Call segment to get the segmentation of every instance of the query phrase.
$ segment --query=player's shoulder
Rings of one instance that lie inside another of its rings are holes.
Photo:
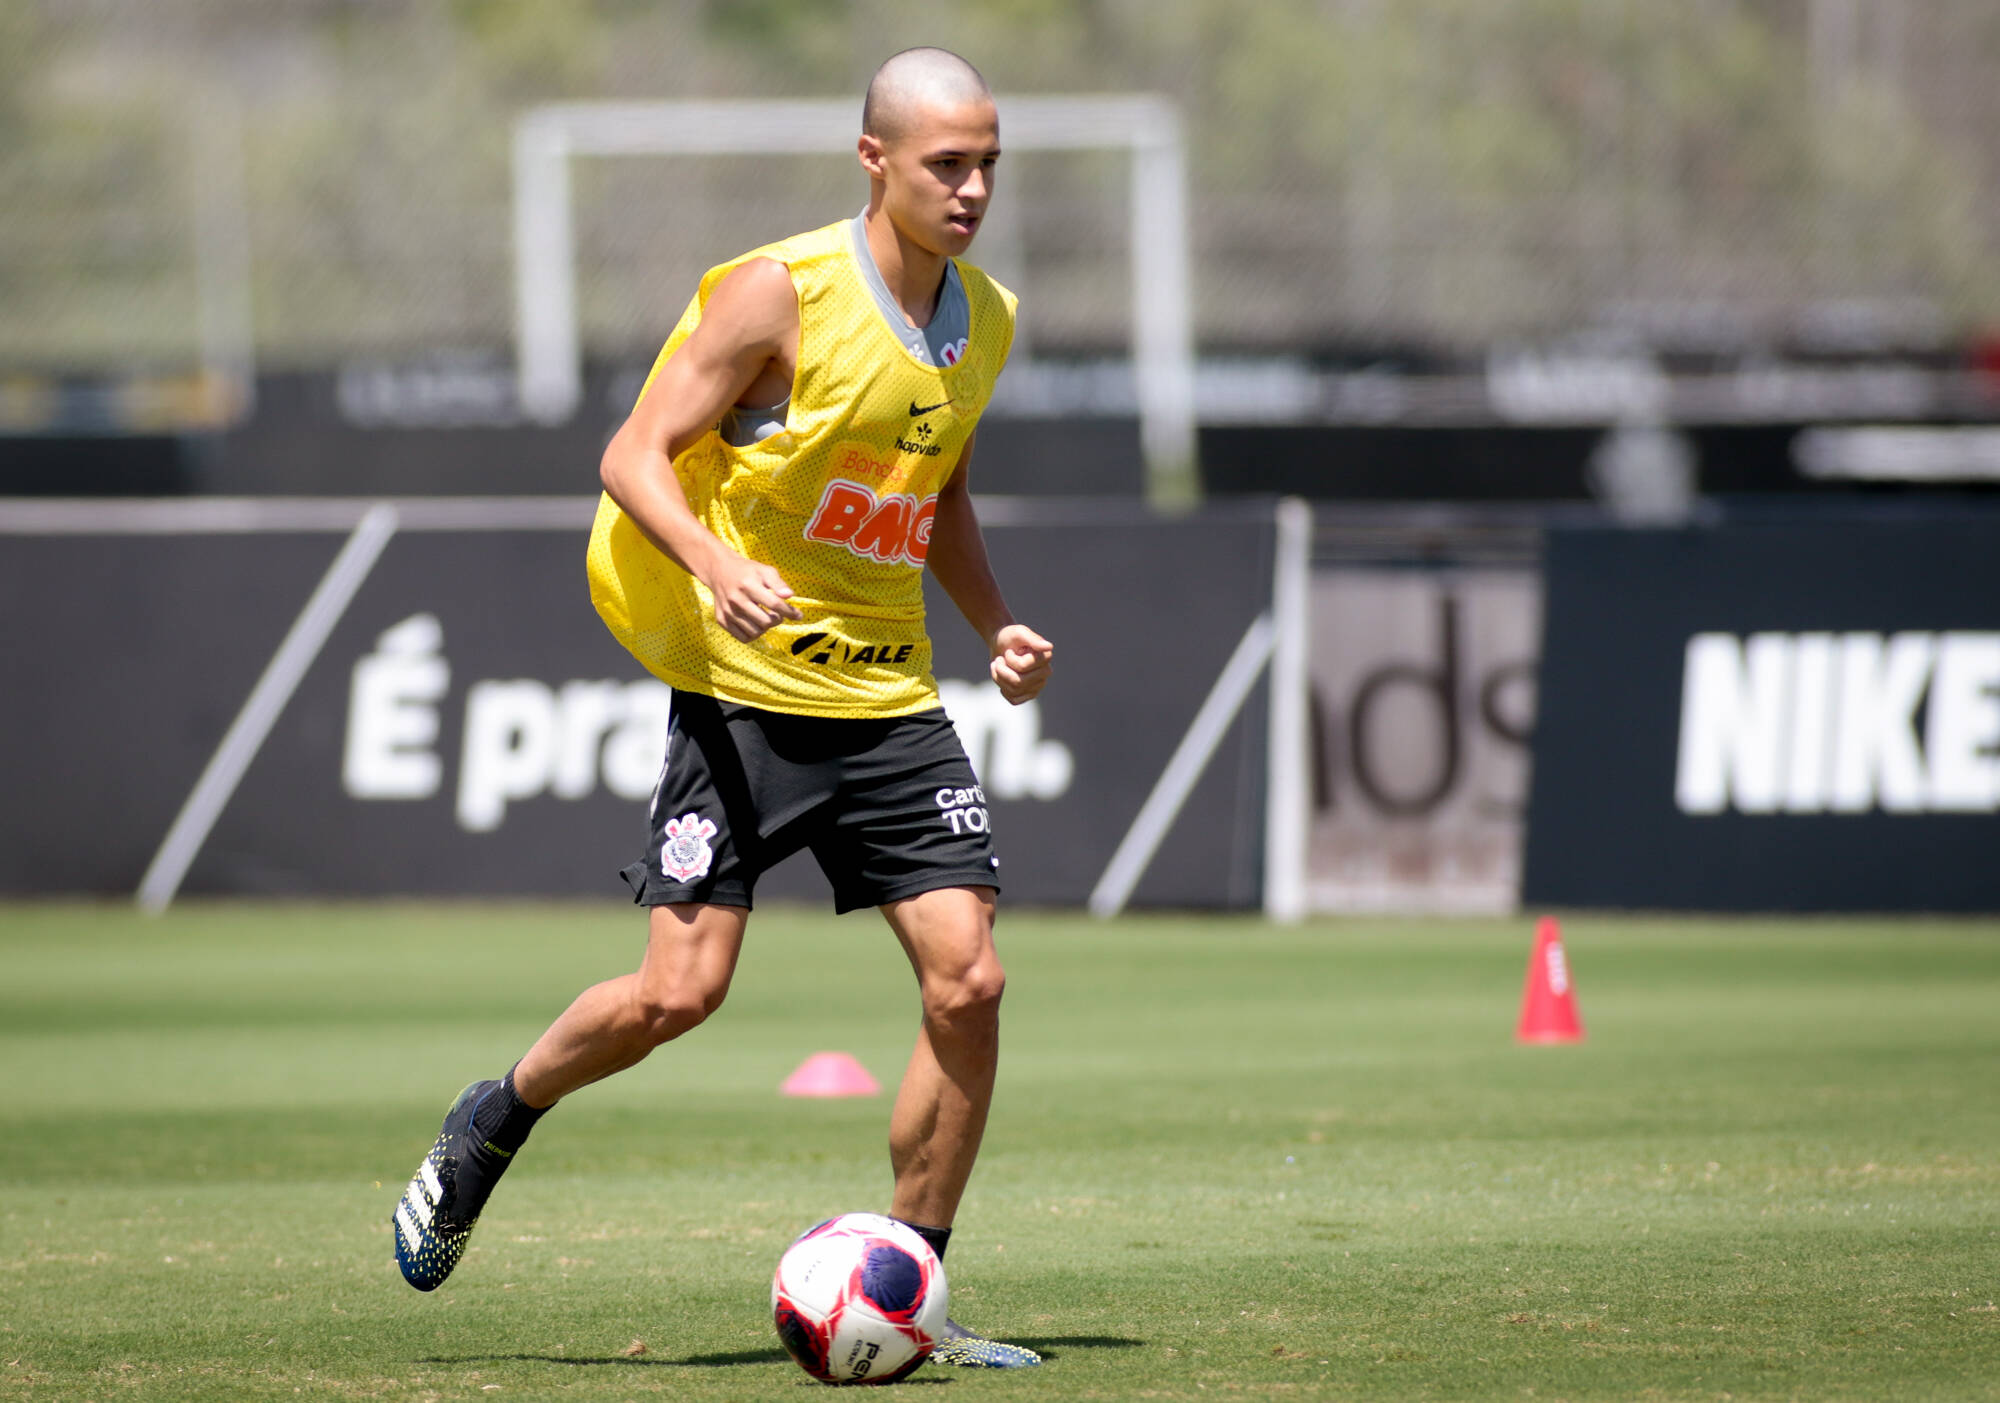
[[[843,251],[846,245],[837,236],[843,232],[844,225],[837,223],[818,230],[810,231],[752,249],[710,269],[703,279],[704,287],[711,291],[730,281],[780,292],[798,270],[825,260]]]
[[[752,256],[733,262],[703,291],[703,323],[728,328],[758,342],[783,333],[797,320],[797,301],[790,269],[785,263],[765,256]]]
[[[805,232],[753,249],[722,267],[726,269],[755,262],[773,263],[795,270],[846,256],[849,248],[845,221],[838,221],[821,228]]]
[[[794,319],[802,290],[825,277],[822,270],[831,260],[845,253],[844,226],[839,223],[755,248],[709,270],[702,280],[701,298],[709,312],[716,309],[718,297],[722,305]]]
[[[722,269],[711,290],[711,303],[720,298],[730,298],[750,301],[789,300],[793,297],[791,267],[782,260],[757,252],[734,261]]]

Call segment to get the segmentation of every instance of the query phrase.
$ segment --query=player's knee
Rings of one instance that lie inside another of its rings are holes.
[[[698,1026],[723,1003],[727,990],[727,985],[709,988],[686,986],[642,993],[637,1002],[636,1013],[642,1036],[652,1045],[658,1045],[678,1037]]]
[[[950,976],[933,979],[925,989],[925,1008],[928,1018],[956,1029],[972,1030],[997,1025],[998,1013],[1006,982],[1004,971],[997,960],[985,960]]]
[[[643,1000],[638,1007],[638,1019],[642,1038],[650,1044],[657,1046],[680,1036],[698,1026],[706,1017],[708,1011],[703,1000],[669,995],[663,997]]]

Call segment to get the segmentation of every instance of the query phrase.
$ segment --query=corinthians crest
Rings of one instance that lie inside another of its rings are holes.
[[[709,840],[718,830],[715,823],[691,812],[665,823],[666,836],[661,849],[661,867],[664,874],[673,880],[684,882],[696,880],[706,875],[710,869],[713,853]]]

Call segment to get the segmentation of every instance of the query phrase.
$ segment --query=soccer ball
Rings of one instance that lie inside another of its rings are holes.
[[[821,1223],[798,1238],[782,1256],[773,1278],[772,1305],[778,1336],[795,1361],[811,1376],[831,1384],[886,1383],[905,1377],[929,1357],[948,1316],[948,1288],[942,1265],[930,1247],[909,1227],[876,1213],[850,1213]]]

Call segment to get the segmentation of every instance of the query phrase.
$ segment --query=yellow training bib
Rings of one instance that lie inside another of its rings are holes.
[[[711,592],[652,545],[607,495],[600,502],[587,556],[592,601],[612,633],[651,672],[674,687],[780,712],[830,717],[903,715],[937,706],[921,584],[937,497],[988,402],[1013,340],[1015,297],[975,268],[958,262],[970,314],[966,348],[955,364],[934,368],[910,353],[887,325],[856,264],[846,220],[743,255],[708,272],[656,361],[647,384],[694,330],[709,295],[731,270],[752,258],[772,258],[788,267],[800,306],[798,361],[784,430],[750,447],[734,448],[712,429],[673,464],[695,516],[728,547],[780,571],[802,615],[744,644],[715,624]]]

